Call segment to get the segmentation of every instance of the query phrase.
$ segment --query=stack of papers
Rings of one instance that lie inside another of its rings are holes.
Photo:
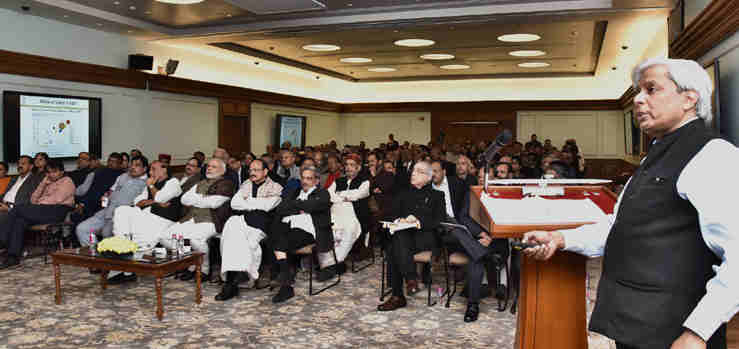
[[[606,218],[606,214],[594,203],[589,199],[560,199],[554,200],[537,197],[528,197],[521,199],[508,199],[492,198],[483,194],[481,201],[495,224],[513,225],[534,224],[548,224],[577,223],[598,222]]]
[[[420,228],[420,224],[418,222],[410,223],[383,222],[385,221],[381,222],[383,224],[383,228],[389,229],[390,233],[393,234],[397,231],[399,231],[411,228],[418,229]]]

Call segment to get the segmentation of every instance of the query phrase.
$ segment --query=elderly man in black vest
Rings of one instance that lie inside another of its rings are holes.
[[[281,285],[279,292],[272,299],[273,303],[283,302],[294,296],[294,291],[291,285],[292,277],[288,263],[287,254],[291,252],[314,243],[319,252],[330,252],[334,243],[331,225],[330,208],[331,204],[329,192],[319,186],[320,177],[317,169],[313,167],[307,167],[300,170],[301,186],[289,192],[279,205],[275,208],[276,218],[271,230],[269,239],[274,252],[279,272],[278,280]]]
[[[726,324],[739,309],[739,271],[728,262],[739,252],[739,217],[736,213],[736,205],[727,204],[739,195],[739,191],[733,183],[737,171],[716,171],[739,163],[739,150],[731,144],[715,136],[705,125],[711,121],[711,81],[703,68],[694,61],[666,59],[650,59],[636,67],[633,74],[634,85],[638,92],[634,99],[634,114],[642,130],[655,139],[647,155],[622,192],[611,219],[576,229],[558,232],[530,232],[523,239],[540,244],[523,252],[538,259],[548,259],[559,249],[595,256],[603,255],[603,274],[599,283],[597,300],[590,322],[590,329],[614,339],[618,348],[726,348]]]
[[[402,223],[415,224],[415,227],[396,231],[390,237],[389,260],[391,275],[392,296],[385,302],[378,306],[378,311],[392,311],[407,305],[403,289],[403,283],[405,279],[409,295],[418,291],[418,276],[413,258],[414,254],[423,251],[436,250],[439,246],[436,230],[446,216],[444,196],[442,192],[433,189],[431,184],[432,174],[432,167],[428,162],[420,161],[415,164],[411,173],[410,181],[411,187],[396,197],[393,204],[392,217],[396,223]]]

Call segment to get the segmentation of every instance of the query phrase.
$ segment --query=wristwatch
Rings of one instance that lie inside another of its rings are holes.
[[[152,185],[148,185],[148,188],[153,189],[155,187],[152,183]]]

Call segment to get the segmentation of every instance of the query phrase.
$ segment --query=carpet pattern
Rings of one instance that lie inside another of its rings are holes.
[[[513,348],[516,318],[508,312],[497,312],[495,298],[483,298],[479,320],[468,325],[462,321],[466,300],[456,295],[449,309],[440,304],[427,308],[423,291],[409,298],[409,307],[388,313],[377,312],[380,267],[379,263],[356,274],[346,272],[338,286],[313,297],[307,296],[307,274],[300,273],[295,286],[296,296],[282,305],[271,304],[272,291],[266,290],[242,289],[239,297],[226,302],[216,302],[213,297],[221,290],[219,285],[204,284],[202,304],[194,304],[194,283],[169,278],[164,280],[164,319],[160,323],[155,316],[156,300],[153,277],[140,277],[137,282],[109,287],[104,292],[99,285],[99,275],[90,275],[86,269],[62,266],[62,280],[63,301],[61,305],[54,304],[54,286],[52,266],[43,264],[43,258],[25,259],[22,268],[0,272],[0,348],[298,348],[434,348],[438,347],[497,348]],[[604,349],[613,346],[605,338],[592,334],[590,338],[591,348]],[[589,272],[599,273],[599,261],[590,262]],[[443,277],[435,276],[435,283],[443,282]]]

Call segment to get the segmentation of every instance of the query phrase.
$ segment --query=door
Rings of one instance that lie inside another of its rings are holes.
[[[237,156],[243,152],[250,152],[250,120],[248,116],[236,116],[224,115],[223,119],[222,138],[222,142],[221,146],[225,148],[230,154]]]

